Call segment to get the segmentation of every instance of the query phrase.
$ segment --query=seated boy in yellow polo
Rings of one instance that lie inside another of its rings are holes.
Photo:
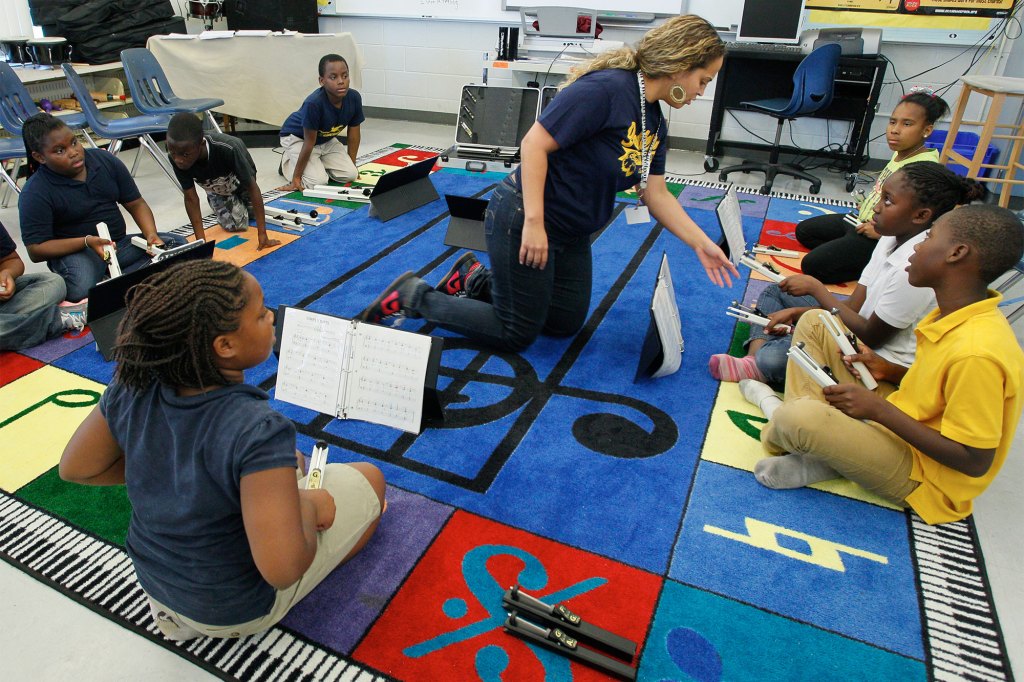
[[[821,364],[832,366],[839,385],[819,389],[793,360],[788,364],[785,401],[774,409],[760,437],[765,451],[774,456],[760,461],[755,468],[756,480],[770,488],[795,488],[843,476],[902,506],[909,506],[930,524],[959,520],[971,514],[974,500],[993,480],[1005,460],[1024,402],[1024,354],[998,305],[1002,295],[986,287],[1022,258],[1024,235],[1020,221],[1009,210],[983,204],[957,208],[939,219],[911,256],[908,272],[911,285],[934,288],[938,307],[917,324],[917,356],[896,390],[886,397],[863,387],[842,361],[832,337],[800,321],[793,341],[804,340],[808,352]],[[867,351],[845,359],[866,361],[873,374],[886,375],[878,357]]]

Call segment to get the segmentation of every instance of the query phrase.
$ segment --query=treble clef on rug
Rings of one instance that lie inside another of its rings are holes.
[[[480,545],[466,553],[462,562],[463,579],[469,591],[487,611],[487,617],[406,648],[402,653],[411,658],[419,658],[501,627],[507,615],[502,604],[502,597],[506,588],[495,579],[488,569],[488,561],[497,556],[512,556],[521,560],[524,566],[514,581],[530,591],[543,590],[549,583],[547,572],[539,559],[521,548],[508,545]],[[507,665],[509,658],[503,647],[488,644],[476,653],[475,664],[481,679],[491,680]],[[551,603],[562,603],[576,596],[590,592],[606,584],[609,580],[599,577],[592,577],[538,598]],[[544,652],[539,658],[545,669],[545,679],[571,679],[568,659],[548,655],[541,648],[526,644],[536,653]],[[442,609],[447,618],[458,620],[469,614],[468,604],[460,597],[451,597],[444,602]]]

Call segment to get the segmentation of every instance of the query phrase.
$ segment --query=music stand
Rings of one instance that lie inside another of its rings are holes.
[[[444,240],[445,245],[486,252],[487,248],[484,230],[484,217],[488,200],[445,194],[445,199],[451,216]]]
[[[370,196],[369,216],[379,217],[381,221],[385,222],[440,198],[428,176],[436,163],[437,159],[433,157],[389,172],[379,178]]]
[[[668,263],[667,255],[664,251],[651,298],[649,324],[642,346],[634,383],[646,378],[659,378],[678,371],[681,365],[681,357],[684,347],[677,303]]]
[[[723,237],[719,244],[725,254],[735,265],[739,264],[740,260],[746,249],[746,244],[743,232],[742,216],[735,184],[730,184],[725,196],[715,210],[722,229]]]
[[[97,283],[89,290],[87,310],[88,325],[93,334],[97,348],[105,360],[111,360],[116,339],[118,326],[125,313],[126,297],[129,289],[153,275],[163,271],[178,263],[203,258],[212,258],[216,241],[212,240],[201,243],[193,249],[180,252],[165,259],[148,265],[129,273]],[[190,292],[181,292],[183,296]]]

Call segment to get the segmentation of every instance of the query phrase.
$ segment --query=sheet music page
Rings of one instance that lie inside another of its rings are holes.
[[[431,337],[373,325],[360,324],[355,328],[354,349],[351,362],[345,409],[347,417],[386,425],[412,433],[420,431],[424,385],[431,345]]]
[[[665,286],[668,299],[666,306],[673,314],[672,319],[672,338],[678,341],[679,350],[682,351],[684,347],[681,329],[681,323],[678,313],[678,305],[668,262],[667,253],[663,253],[663,256],[659,272],[659,283],[663,282]]]
[[[742,221],[742,216],[735,185],[730,185],[725,197],[720,203],[716,211],[730,251],[729,256],[733,263],[737,265],[746,247],[746,242],[743,234]]]
[[[652,378],[658,378],[676,372],[681,365],[681,334],[677,308],[674,301],[674,292],[670,291],[664,279],[660,277],[652,299],[652,310],[662,347],[663,355],[663,364],[653,373]]]
[[[346,336],[350,333],[351,323],[344,319],[288,307],[285,317],[280,352],[275,397],[280,400],[323,413],[338,416],[339,387],[343,380],[343,354]]]

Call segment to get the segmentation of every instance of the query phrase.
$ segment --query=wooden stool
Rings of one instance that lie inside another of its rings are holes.
[[[1021,152],[1024,145],[1024,78],[970,75],[961,77],[963,88],[954,110],[948,134],[940,155],[939,162],[947,165],[951,162],[967,166],[967,177],[981,180],[987,183],[1001,183],[999,206],[1008,207],[1012,185],[1024,185],[1024,177],[1016,179],[1017,170],[1024,170],[1024,166],[1021,162]],[[961,124],[982,126],[979,142],[972,158],[968,158],[951,149]],[[970,95],[976,92],[992,99],[990,111],[985,121],[962,120]],[[992,139],[1014,140],[1002,164],[983,164],[984,158]],[[997,123],[1007,96],[1021,98],[1021,107],[1018,111],[1015,123],[1008,124]],[[991,169],[990,177],[979,178],[979,173],[982,168]],[[1007,134],[995,134],[996,128],[1008,128],[1012,131]],[[995,171],[1004,171],[1003,178],[995,177]]]

